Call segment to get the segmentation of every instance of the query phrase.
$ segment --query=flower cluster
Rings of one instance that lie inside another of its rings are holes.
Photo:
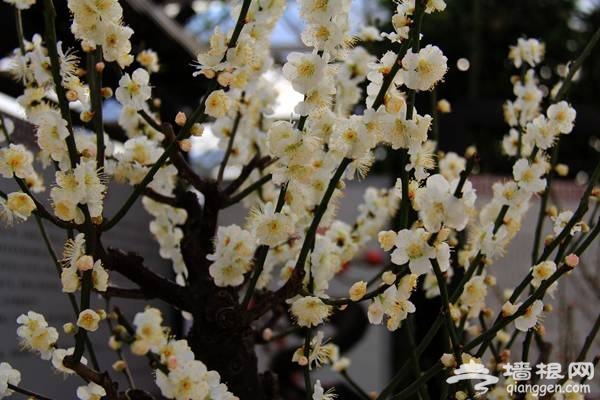
[[[282,66],[277,67],[269,51],[270,37],[287,3],[281,0],[240,1],[230,12],[237,22],[228,33],[216,28],[206,50],[197,55],[196,73],[210,81],[208,92],[193,115],[179,112],[173,121],[161,120],[160,99],[153,98],[151,75],[159,71],[158,54],[147,48],[132,55],[130,39],[133,31],[122,23],[123,10],[116,0],[68,0],[73,17],[72,32],[81,43],[89,64],[84,72],[76,55],[51,37],[33,36],[13,52],[13,73],[25,90],[18,100],[35,129],[37,153],[14,141],[12,122],[0,118],[0,177],[15,179],[22,191],[0,195],[0,219],[7,224],[28,219],[32,214],[69,232],[59,267],[62,291],[71,295],[81,289],[81,303],[74,302],[75,318],[62,327],[67,335],[76,332],[74,347],[58,348],[58,332],[33,310],[17,319],[21,347],[38,353],[65,376],[77,372],[65,366],[65,358],[73,356],[85,372],[87,360],[81,357],[87,339],[105,319],[118,321],[108,345],[119,353],[125,343],[135,355],[148,357],[155,370],[155,380],[164,398],[237,400],[220,378],[242,398],[244,388],[229,371],[212,371],[193,353],[204,354],[203,326],[194,326],[188,341],[174,336],[157,308],[148,307],[128,324],[123,315],[94,308],[90,291],[102,292],[106,296],[142,297],[151,293],[199,324],[210,319],[221,323],[221,307],[246,313],[251,319],[233,318],[225,334],[244,335],[244,347],[251,343],[257,323],[268,324],[261,332],[264,344],[274,338],[273,329],[281,328],[279,317],[289,312],[292,332],[305,331],[304,345],[296,350],[291,359],[308,371],[326,364],[344,375],[350,363],[335,343],[326,341],[322,325],[354,303],[367,302],[367,320],[395,332],[417,311],[413,292],[423,290],[427,298],[439,296],[442,306],[437,322],[444,318],[455,354],[441,356],[444,368],[456,367],[461,348],[474,348],[468,337],[476,335],[484,352],[492,341],[509,342],[505,317],[514,323],[515,332],[536,329],[543,334],[543,314],[552,310],[542,296],[555,293],[558,276],[578,266],[580,254],[600,230],[583,222],[587,197],[600,198],[593,188],[598,172],[586,190],[586,197],[574,212],[551,206],[540,211],[531,266],[521,285],[505,294],[500,316],[489,329],[498,335],[478,336],[493,312],[485,303],[496,282],[491,268],[516,236],[533,197],[541,194],[545,208],[552,174],[566,175],[569,167],[557,164],[548,154],[561,138],[573,131],[576,114],[558,85],[549,91],[540,84],[536,69],[543,59],[545,45],[534,39],[520,39],[508,56],[521,75],[512,78],[514,99],[503,104],[508,131],[501,145],[512,164],[512,176],[493,184],[491,199],[476,205],[477,195],[469,176],[476,170],[477,150],[468,147],[463,156],[437,150],[437,114],[451,112],[445,99],[424,110],[415,108],[417,94],[435,89],[448,71],[448,59],[420,30],[423,16],[446,9],[445,0],[398,0],[392,18],[393,31],[380,33],[374,26],[356,30],[349,23],[351,0],[299,0],[298,7],[304,23],[301,38],[307,50],[290,52]],[[109,287],[109,276],[103,264],[117,259],[101,240],[139,198],[151,218],[149,229],[159,246],[159,256],[172,262],[175,283],[137,264],[117,263],[106,267],[131,279],[136,288]],[[398,158],[398,180],[390,187],[366,189],[355,221],[344,221],[336,208],[351,180],[365,177],[377,157],[386,151]],[[333,298],[331,284],[376,238],[391,262],[373,278],[349,282],[347,297]],[[211,129],[224,155],[212,176],[198,174],[183,156],[205,129]],[[272,116],[277,94],[272,81],[281,74],[302,97],[288,121]],[[98,104],[114,95],[121,108],[118,122],[127,139],[121,144],[106,136]],[[112,219],[104,216],[104,202],[109,179],[136,187]],[[76,390],[79,400],[100,400],[114,388],[108,373],[99,380],[78,372],[87,382]],[[246,224],[218,226],[221,210],[240,202],[248,209]],[[0,362],[0,398],[11,394],[21,375],[8,364]],[[46,191],[33,161],[54,169],[48,210],[35,194]],[[359,41],[389,41],[391,50],[378,57],[355,45]],[[307,379],[306,390],[313,400],[332,400],[336,394]],[[122,71],[117,85],[99,87],[106,62]],[[538,246],[546,217],[554,222],[540,256]],[[23,11],[33,0],[5,0]],[[203,303],[212,294],[220,297],[216,308]],[[206,268],[204,273],[192,273],[190,262]],[[80,109],[79,120],[73,121],[68,108]],[[128,368],[122,359],[112,367],[118,372]],[[494,365],[504,362],[508,352],[502,350]],[[419,371],[420,381],[430,373]],[[231,170],[240,174],[230,180]],[[93,135],[83,126],[92,125]]]
[[[384,278],[392,283],[381,295],[376,297],[372,303],[368,306],[368,315],[369,321],[373,324],[382,324],[385,316],[388,330],[393,331],[399,328],[400,324],[407,318],[409,313],[413,313],[417,310],[414,305],[409,299],[416,286],[417,280],[417,275],[409,274],[399,279],[398,285],[393,283],[398,279],[392,274]]]
[[[211,398],[217,400],[234,400],[239,399],[229,392],[226,385],[220,382],[220,375],[215,371],[208,370],[204,363],[196,359],[186,340],[176,340],[169,337],[169,331],[162,326],[163,318],[158,309],[148,307],[145,311],[135,315],[133,322],[136,329],[135,334],[135,340],[132,345],[132,351],[140,356],[150,352],[156,355],[165,369],[158,369],[156,373],[156,383],[161,391],[162,395],[170,399],[182,400]]]
[[[104,58],[108,61],[116,61],[122,69],[133,62],[133,56],[130,54],[131,50],[131,44],[129,40],[133,33],[132,29],[121,24],[123,11],[117,0],[111,0],[99,2],[91,1],[82,1],[70,0],[67,5],[73,14],[73,22],[71,29],[76,38],[82,41],[82,48],[86,51],[94,50],[97,46],[101,46]]]
[[[253,260],[256,240],[252,233],[243,229],[236,225],[232,225],[227,227],[220,227],[217,233],[215,244],[215,252],[206,257],[213,262],[209,268],[209,272],[214,281],[217,286],[238,286],[242,284],[244,280],[244,274],[251,269]]]
[[[16,319],[19,326],[17,330],[17,335],[20,339],[20,343],[23,348],[32,351],[38,352],[42,359],[47,360],[51,358],[54,347],[59,337],[58,332],[54,327],[50,327],[43,315],[30,310],[26,315],[22,314]]]

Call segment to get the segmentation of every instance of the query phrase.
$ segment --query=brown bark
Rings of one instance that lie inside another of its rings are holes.
[[[218,214],[220,207],[220,194],[215,185],[211,185],[204,192],[204,206],[200,206],[194,193],[188,192],[182,196],[181,203],[188,213],[187,221],[183,227],[184,236],[181,242],[182,255],[189,272],[190,296],[190,311],[193,316],[193,325],[188,335],[187,339],[197,359],[205,363],[209,369],[218,371],[221,376],[221,381],[227,385],[230,391],[243,400],[257,400],[265,398],[261,386],[257,366],[257,359],[255,351],[255,334],[240,305],[237,288],[217,288],[208,272],[210,263],[205,257],[214,251],[213,242],[217,227]]]

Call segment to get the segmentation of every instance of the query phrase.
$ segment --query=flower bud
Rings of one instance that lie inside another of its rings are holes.
[[[74,333],[76,332],[76,328],[74,324],[69,322],[70,323],[66,323],[63,325],[63,329],[64,333],[69,334],[69,335]]]
[[[383,282],[389,285],[392,285],[395,281],[397,277],[393,272],[389,271],[385,271],[382,275],[382,278]]]
[[[437,108],[438,112],[443,113],[450,113],[451,111],[451,105],[449,101],[445,99],[442,99],[437,102]]]
[[[378,236],[378,240],[381,247],[384,251],[388,251],[392,249],[395,244],[395,242],[397,235],[394,231],[390,230],[386,231],[379,232]]]
[[[189,139],[183,139],[178,142],[178,144],[181,150],[186,153],[190,151],[192,147],[192,141]]]
[[[555,217],[558,215],[558,211],[556,206],[552,205],[546,209],[546,214],[551,217]]]
[[[495,276],[487,275],[484,279],[484,283],[489,286],[496,286],[496,278]]]
[[[201,71],[201,75],[202,74],[208,78],[209,79],[213,79],[216,74],[214,70],[210,69],[204,69]]]
[[[579,258],[576,254],[572,253],[568,255],[567,255],[564,260],[566,265],[571,268],[575,268],[579,263]]]
[[[470,146],[466,149],[465,154],[465,158],[469,159],[477,155],[477,150],[475,146]]]
[[[97,314],[101,317],[99,318],[103,320],[107,318],[107,314],[105,310],[103,309],[99,309],[95,311],[97,312]]]
[[[123,335],[127,333],[127,329],[122,325],[118,324],[114,329],[114,333],[118,335]]]
[[[187,120],[186,114],[185,113],[180,111],[180,112],[177,113],[175,119],[175,123],[179,126],[184,126]]]
[[[273,331],[269,328],[267,328],[263,330],[262,335],[262,339],[268,342],[269,341],[273,338]]]
[[[505,317],[511,316],[517,311],[519,307],[518,306],[513,304],[509,301],[506,301],[502,307],[502,315]]]
[[[466,400],[468,399],[468,395],[465,392],[461,391],[457,391],[455,395],[455,399],[458,400]]]
[[[556,172],[559,176],[563,177],[567,176],[569,172],[569,168],[567,165],[563,164],[558,164],[555,166],[555,170]]]
[[[104,71],[105,67],[105,63],[103,62],[99,62],[95,64],[95,69],[98,73],[102,73]]]
[[[150,345],[147,341],[137,340],[136,341],[132,343],[131,348],[132,353],[139,356],[143,356],[143,355],[147,354],[150,349]]]
[[[120,349],[122,346],[122,342],[117,340],[115,336],[114,335],[110,337],[108,343],[109,348],[115,351]]]
[[[107,99],[113,96],[113,92],[112,88],[108,87],[102,87],[100,91],[101,94],[104,99]]]
[[[456,365],[456,361],[454,355],[448,353],[444,353],[441,357],[440,360],[443,365],[447,368],[454,368]]]
[[[127,368],[127,364],[122,360],[118,360],[112,364],[112,369],[117,372],[122,372]]]
[[[351,300],[356,302],[363,298],[366,293],[367,289],[367,282],[363,281],[358,281],[353,284],[349,290],[349,295]]]
[[[542,324],[537,324],[535,328],[536,332],[541,336],[544,336],[546,332],[545,326]]]
[[[198,123],[194,123],[191,128],[190,131],[190,133],[192,136],[199,137],[204,133],[204,127],[202,124]]]
[[[510,338],[510,336],[505,330],[501,330],[499,331],[498,331],[495,338],[501,343],[505,344],[509,342]]]

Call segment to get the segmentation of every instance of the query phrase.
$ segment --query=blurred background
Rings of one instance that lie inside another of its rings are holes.
[[[502,103],[512,96],[511,75],[517,73],[507,60],[508,48],[520,37],[536,38],[546,43],[545,65],[540,71],[540,78],[548,90],[558,81],[561,68],[577,56],[600,23],[600,0],[447,0],[447,11],[425,18],[423,43],[437,44],[448,58],[449,72],[436,90],[437,99],[446,98],[452,105],[452,113],[440,116],[440,150],[462,154],[467,146],[475,144],[481,156],[479,175],[473,178],[482,202],[489,198],[491,184],[497,176],[510,173],[511,161],[502,155],[500,141],[508,129],[502,118]],[[232,2],[203,0],[121,0],[125,23],[135,30],[132,40],[135,52],[149,47],[158,53],[162,70],[153,76],[154,96],[161,99],[161,118],[172,121],[179,110],[191,112],[204,92],[206,80],[191,77],[196,54],[207,46],[207,42],[216,25],[227,29],[233,26],[230,14]],[[575,130],[562,139],[559,161],[570,166],[569,175],[558,184],[556,191],[562,207],[574,207],[589,172],[597,162],[600,149],[600,50],[596,49],[585,63],[569,95],[577,113]],[[561,332],[550,338],[555,344],[552,360],[567,363],[579,348],[593,318],[597,315],[600,287],[596,246],[586,261],[586,272],[578,272],[557,296],[557,312],[547,330]],[[349,371],[367,391],[379,389],[385,384],[397,361],[405,356],[401,338],[392,346],[391,335],[382,327],[368,327],[359,309],[350,324],[335,324],[338,336],[354,361]],[[2,36],[0,43],[0,112],[19,120],[23,114],[14,101],[22,89],[8,74],[8,56],[17,45],[13,9],[3,1],[0,5]],[[522,232],[508,251],[509,255],[494,267],[501,287],[511,286],[529,267],[531,237],[538,206],[534,201]],[[352,222],[366,186],[388,187],[395,175],[393,154],[379,150],[372,176],[363,182],[352,182],[340,209],[341,219]],[[289,52],[306,50],[299,38],[303,25],[293,0],[271,37],[275,63],[283,63]],[[388,22],[395,7],[394,1],[354,0],[350,25],[371,24],[386,32],[393,30]],[[344,295],[350,282],[372,277],[375,269],[387,261],[374,244],[341,278],[332,294]],[[261,359],[263,369],[273,363],[291,386],[298,377],[288,358],[295,347],[294,339],[265,350]],[[195,166],[207,174],[220,160],[223,154],[217,147],[217,139],[207,132],[190,153]],[[270,78],[280,92],[275,117],[289,119],[295,105],[302,98],[276,72]],[[69,31],[70,17],[65,1],[56,1],[58,35],[67,47],[80,48]],[[126,138],[116,123],[119,113],[118,103],[110,100],[104,103],[107,132],[118,141]],[[44,25],[40,4],[24,13],[25,38],[29,38]],[[11,231],[0,231],[0,282],[13,272],[5,255],[14,250],[7,242]],[[0,319],[0,337],[7,347],[14,348],[14,323],[11,315]],[[417,109],[426,114],[432,108],[432,93],[421,93],[417,98]],[[389,49],[389,41],[365,43],[371,54],[380,55]],[[227,214],[221,223],[240,223],[244,215],[242,208]],[[105,84],[115,87],[120,75],[109,67],[105,74]],[[40,241],[32,232],[10,237],[18,241]],[[417,339],[431,322],[426,318],[417,322]],[[421,299],[434,317],[440,306],[436,303]],[[139,212],[131,222],[135,227],[148,220]],[[501,289],[491,296],[491,304],[501,304]],[[323,379],[332,384],[338,377],[328,373]],[[22,279],[33,282],[40,277],[33,275]],[[352,394],[342,394],[341,399],[352,399]],[[46,371],[48,367],[38,361],[37,365]],[[35,261],[19,258],[26,265]],[[582,304],[581,298],[595,299]],[[163,274],[169,268],[161,264]]]

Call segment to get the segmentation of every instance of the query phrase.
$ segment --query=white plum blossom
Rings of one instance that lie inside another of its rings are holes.
[[[19,336],[21,345],[26,349],[33,351],[39,352],[42,359],[50,359],[52,356],[53,348],[59,337],[58,332],[54,327],[49,327],[43,315],[30,310],[26,315],[22,314],[16,319],[19,326],[17,330],[17,336]]]
[[[513,165],[513,175],[520,188],[532,193],[537,193],[543,191],[546,185],[546,179],[542,177],[546,172],[545,166],[540,162],[531,163],[526,159],[520,159]]]
[[[311,89],[316,88],[324,76],[327,63],[327,60],[321,57],[318,54],[293,52],[287,56],[287,62],[283,67],[283,73],[286,78],[291,81],[293,88],[297,91],[304,94],[308,93]]]
[[[542,282],[547,279],[555,272],[557,268],[556,264],[552,261],[544,261],[532,267],[532,272],[531,270],[532,278],[532,285],[537,288]]]
[[[325,392],[322,386],[321,387],[321,382],[317,379],[314,385],[313,389],[312,400],[335,400],[337,397],[332,388],[326,391]]]
[[[403,80],[408,88],[421,91],[425,91],[429,90],[438,82],[443,78],[447,70],[447,58],[437,46],[428,45],[416,53],[409,50],[402,61],[403,70],[402,71]]]
[[[516,68],[520,68],[523,63],[527,63],[529,66],[534,67],[542,61],[545,51],[545,45],[537,40],[535,39],[529,39],[519,38],[516,46],[510,46],[509,57],[513,62]]]
[[[33,154],[22,145],[20,144],[11,144],[7,147],[0,148],[0,175],[6,178],[12,178],[14,176],[24,179],[34,174],[33,166]]]
[[[475,194],[470,182],[466,181],[462,190],[462,197],[459,198],[453,195],[458,183],[458,178],[449,183],[441,174],[435,174],[427,178],[425,187],[417,189],[415,200],[415,208],[419,211],[419,215],[426,229],[431,232],[439,231],[444,226],[449,227],[459,231],[464,229],[467,223],[475,201]]]
[[[242,229],[236,225],[232,225],[227,227],[219,227],[215,244],[215,253],[208,255],[207,259],[213,261],[209,268],[209,273],[214,280],[217,286],[238,286],[244,282],[244,274],[250,270],[254,253],[255,246],[257,241],[251,232]]]
[[[574,213],[569,210],[567,210],[560,213],[556,216],[551,218],[554,224],[553,227],[553,231],[555,235],[559,235],[573,217]],[[581,221],[577,221],[571,228],[569,234],[573,236],[577,233],[582,231],[582,225]]]
[[[307,296],[303,297],[300,297],[291,303],[290,311],[299,326],[311,327],[316,326],[324,322],[325,319],[330,315],[332,311],[331,307],[325,304],[320,298],[313,296]]]
[[[149,74],[144,68],[137,68],[131,75],[127,74],[124,74],[119,81],[119,86],[116,90],[115,94],[118,101],[124,106],[130,106],[138,110],[142,110],[146,108],[146,102],[151,96],[151,88],[149,85]]]
[[[524,314],[515,319],[515,325],[516,329],[525,332],[534,327],[538,322],[540,315],[543,310],[543,302],[540,300],[535,300],[532,305],[528,307]]]
[[[574,121],[576,117],[576,113],[575,109],[570,106],[566,101],[560,101],[560,102],[550,105],[547,110],[547,117],[551,124],[553,124],[559,132],[563,134],[567,134],[571,132],[574,125]]]
[[[427,243],[429,235],[424,229],[419,228],[413,231],[405,229],[398,232],[395,243],[396,248],[391,255],[391,261],[397,265],[403,265],[408,263],[410,269],[413,274],[421,275],[428,272],[432,267],[430,259],[436,257],[435,249]]]
[[[83,400],[99,400],[105,396],[106,396],[106,392],[103,387],[93,382],[89,382],[87,386],[82,386],[78,387],[76,392],[78,399]]]
[[[13,368],[10,364],[5,362],[0,362],[0,399],[11,396],[15,392],[8,388],[8,384],[16,386],[20,383],[21,379],[21,373],[17,370]]]

